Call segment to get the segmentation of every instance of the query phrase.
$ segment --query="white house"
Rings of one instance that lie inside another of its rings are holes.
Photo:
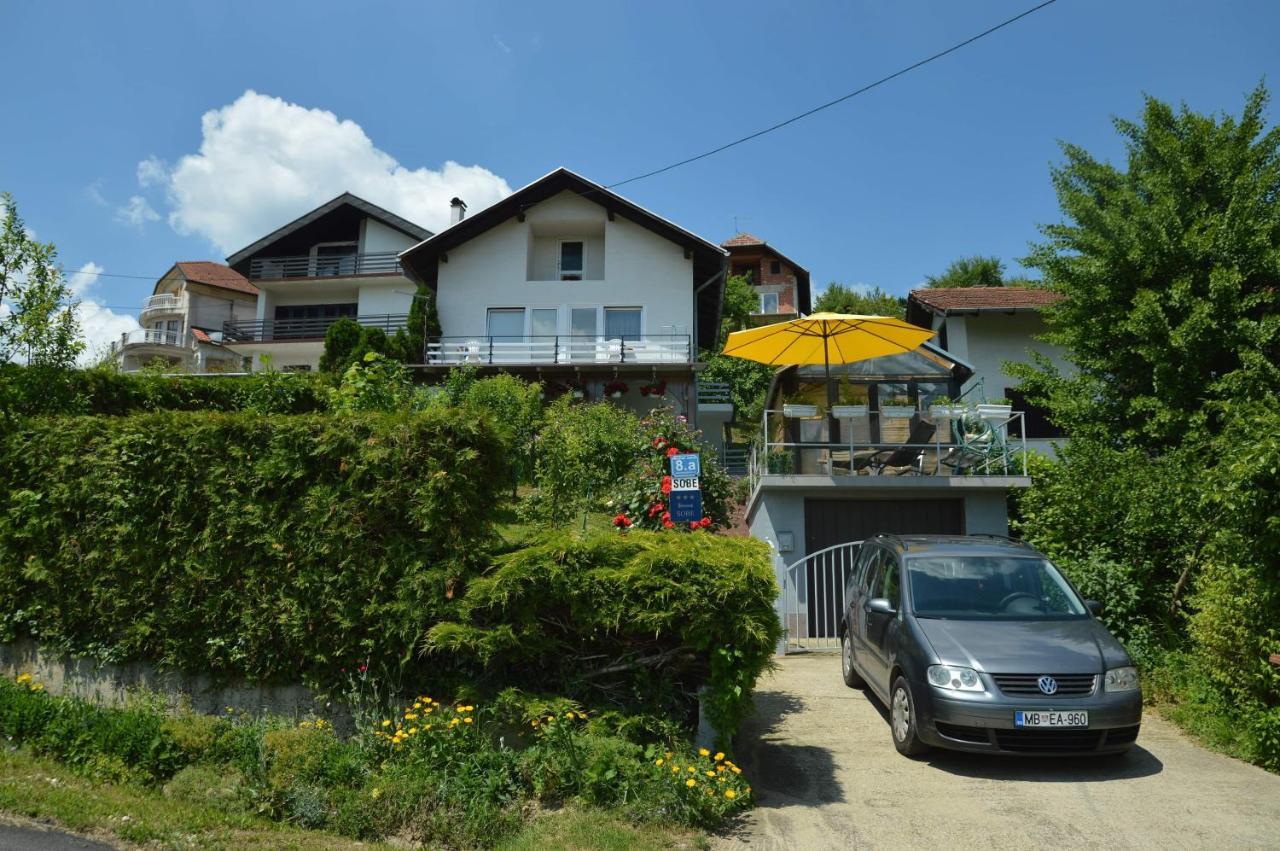
[[[339,318],[350,318],[365,326],[379,328],[390,336],[405,327],[414,295],[414,284],[404,276],[397,253],[431,235],[430,231],[349,193],[345,193],[258,240],[227,258],[228,265],[251,281],[258,291],[254,315],[229,321],[223,327],[225,343],[243,355],[254,369],[271,368],[292,371],[311,371],[318,368],[326,329]]]
[[[434,289],[443,336],[428,339],[424,368],[436,373],[464,363],[486,371],[507,371],[543,381],[552,392],[573,392],[591,398],[612,397],[624,405],[641,411],[662,401],[696,417],[695,376],[700,348],[715,346],[728,254],[722,248],[562,167],[520,189],[503,200],[414,245],[400,255],[406,274]]]
[[[224,323],[251,319],[256,314],[258,290],[238,272],[219,263],[204,261],[178,262],[158,280],[151,295],[143,303],[140,318],[141,329],[123,334],[119,340],[112,343],[112,355],[120,369],[127,373],[155,363],[174,371],[194,373],[232,372],[243,369],[241,355],[221,344]]]
[[[938,332],[936,340],[940,347],[973,367],[973,374],[963,387],[966,397],[1005,398],[1024,413],[1027,447],[1051,455],[1053,441],[1061,438],[1061,433],[1047,418],[1043,410],[1027,402],[1014,379],[1003,369],[1006,362],[1029,362],[1031,352],[1041,353],[1065,372],[1072,369],[1063,349],[1037,339],[1047,330],[1041,310],[1059,298],[1049,290],[1029,287],[975,287],[971,288],[930,288],[914,290],[908,296],[906,321]]]

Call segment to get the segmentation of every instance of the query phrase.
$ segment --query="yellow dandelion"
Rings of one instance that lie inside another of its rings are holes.
[[[426,724],[424,729],[427,730],[431,730],[432,728],[432,724]]]
[[[414,726],[416,727],[412,727],[408,730],[409,735],[416,735],[418,732],[418,727]]]
[[[573,720],[575,716],[575,713],[571,711],[567,711],[565,715],[566,719]]]
[[[44,690],[44,684],[39,682],[30,684],[30,691],[35,692],[39,692]]]
[[[375,788],[371,790],[371,797],[375,800],[380,797],[381,793],[380,789],[375,787]]]
[[[16,677],[16,682],[21,684],[22,683],[26,683],[31,681],[32,677],[31,673],[22,673]],[[228,712],[232,711],[230,707],[229,706],[227,710]]]
[[[405,719],[410,721],[418,719],[418,714],[411,712],[406,712],[404,716]]]
[[[694,766],[690,765],[691,766],[687,766],[687,771],[691,774],[696,773],[696,769]]]
[[[741,769],[736,766],[731,766],[730,770],[735,774],[741,774]]]
[[[472,724],[474,720],[472,717],[465,717],[467,718],[463,719],[465,724]]]
[[[414,710],[418,710],[422,708],[422,704],[421,701],[415,701],[412,707]]]
[[[697,781],[693,778],[689,778],[686,782],[686,787],[692,788],[697,785]]]
[[[460,723],[458,718],[454,718],[450,720],[449,725],[451,727],[458,725]]]
[[[710,777],[715,777],[715,772],[710,770],[708,770],[704,772],[705,776]]]
[[[385,719],[381,722],[381,726],[385,728],[391,726],[392,721]]]
[[[549,723],[554,721],[556,716],[550,715],[546,717],[546,721]]]
[[[664,755],[666,759],[671,759],[674,753],[670,752],[665,752]]]
[[[530,721],[531,727],[536,728],[539,726],[539,722],[536,718]]]
[[[709,750],[705,748],[699,748],[698,752],[700,756],[705,757],[709,756],[710,754]]]
[[[660,766],[664,764],[664,760],[662,758],[658,758],[655,762],[655,766]]]
[[[725,755],[723,752],[718,752],[714,755],[713,759],[718,762],[724,759]]]
[[[723,793],[727,799],[732,800],[737,797],[737,793],[732,789],[728,789]]]

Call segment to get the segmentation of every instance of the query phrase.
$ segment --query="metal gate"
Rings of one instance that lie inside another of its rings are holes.
[[[845,605],[845,586],[858,556],[861,540],[834,545],[810,554],[786,568],[783,585],[784,628],[786,632],[786,649],[839,651],[839,628]]]

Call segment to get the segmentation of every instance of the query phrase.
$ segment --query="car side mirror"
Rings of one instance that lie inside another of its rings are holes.
[[[1084,604],[1087,610],[1094,616],[1101,616],[1103,609],[1103,605],[1101,602],[1094,600],[1085,600]]]
[[[872,598],[867,605],[867,610],[872,613],[887,615],[893,615],[896,611],[890,601],[886,598]]]

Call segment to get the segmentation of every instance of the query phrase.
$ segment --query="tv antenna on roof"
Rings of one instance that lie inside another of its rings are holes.
[[[733,217],[734,221],[734,230],[735,234],[742,233],[742,231],[739,225],[739,220],[750,220],[750,216],[744,216],[736,215]]]

